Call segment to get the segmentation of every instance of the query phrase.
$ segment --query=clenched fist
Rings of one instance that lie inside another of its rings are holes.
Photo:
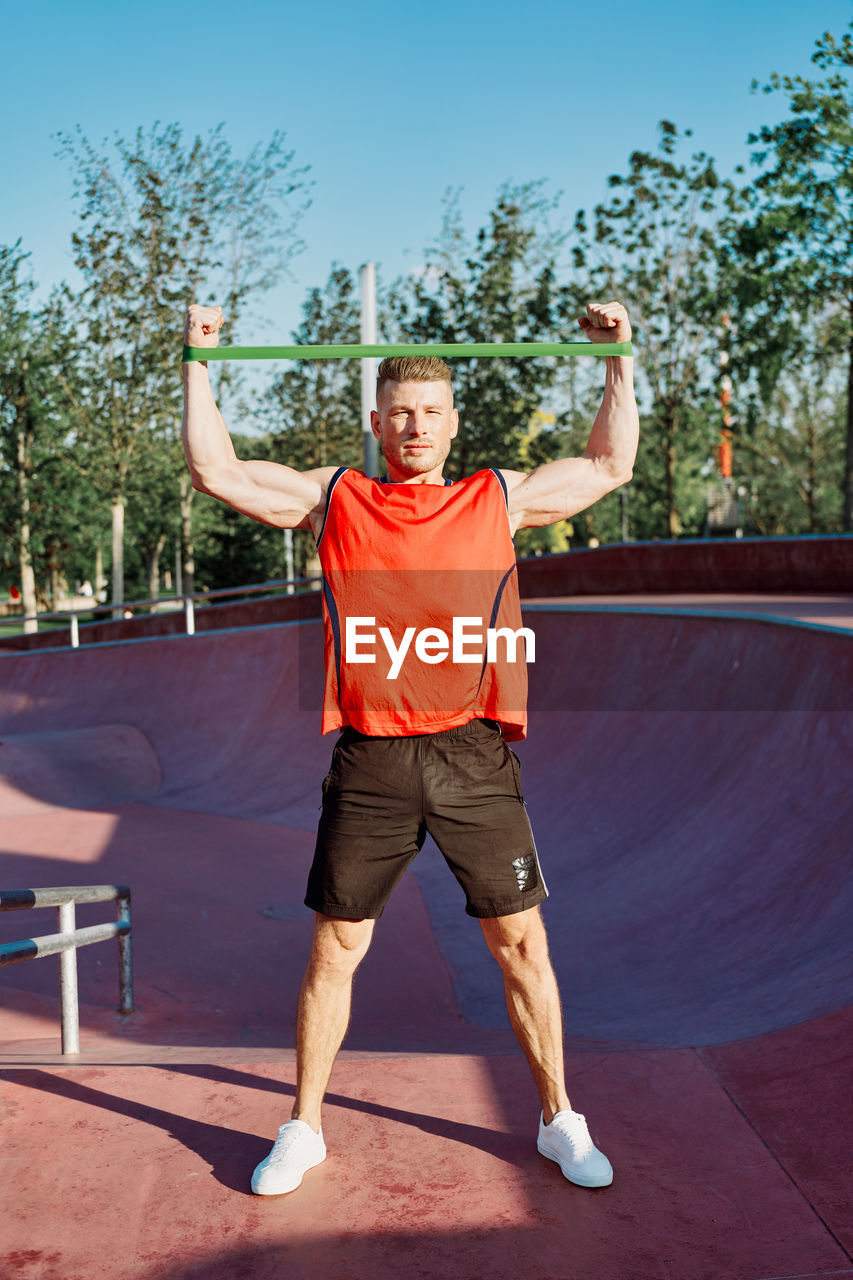
[[[184,342],[186,346],[195,347],[216,347],[219,341],[218,333],[224,322],[223,312],[220,306],[210,307],[193,304],[187,309],[184,336]]]
[[[621,343],[631,341],[632,333],[626,309],[622,304],[614,301],[604,304],[590,303],[587,307],[587,315],[579,318],[578,322],[593,342]]]

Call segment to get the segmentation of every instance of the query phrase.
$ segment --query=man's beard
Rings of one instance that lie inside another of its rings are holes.
[[[403,446],[399,447],[392,456],[392,460],[400,469],[415,474],[422,474],[434,470],[443,464],[449,453],[450,447],[449,442],[446,447],[432,445],[429,449],[407,449]]]

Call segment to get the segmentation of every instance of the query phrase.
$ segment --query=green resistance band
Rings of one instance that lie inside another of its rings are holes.
[[[599,343],[587,342],[543,343],[523,342],[517,343],[407,344],[385,345],[322,345],[245,347],[229,346],[211,348],[183,346],[183,362],[219,360],[271,360],[370,358],[396,356],[485,357],[587,356],[599,358],[633,356],[632,343]]]

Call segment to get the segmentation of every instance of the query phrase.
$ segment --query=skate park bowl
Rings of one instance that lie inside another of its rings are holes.
[[[56,961],[20,964],[0,974],[0,1094],[7,1116],[2,1243],[14,1277],[114,1275],[96,1239],[124,1229],[127,1277],[422,1274],[445,1276],[743,1277],[853,1275],[848,1178],[851,999],[851,766],[853,762],[853,538],[711,545],[613,549],[552,557],[520,567],[525,623],[536,631],[528,739],[516,747],[549,899],[542,907],[564,1010],[569,1094],[617,1171],[606,1193],[576,1189],[534,1151],[538,1100],[506,1015],[499,973],[444,861],[429,841],[389,903],[355,983],[352,1024],[331,1080],[325,1127],[331,1157],[292,1195],[266,1203],[248,1194],[248,1177],[288,1113],[293,1094],[296,1002],[313,924],[302,898],[332,739],[319,736],[323,626],[315,612],[268,622],[257,605],[251,623],[66,649],[61,644],[0,652],[0,878],[4,887],[124,882],[133,886],[136,1012],[118,1015],[116,961],[108,946],[79,952],[81,1053],[72,1063],[59,1055]],[[53,927],[18,912],[1,918],[4,940]],[[32,1175],[33,1142],[49,1159]]]

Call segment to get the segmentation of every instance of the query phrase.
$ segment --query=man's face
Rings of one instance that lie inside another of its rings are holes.
[[[425,474],[441,468],[450,450],[450,443],[458,431],[458,412],[454,409],[451,386],[445,381],[386,383],[381,388],[377,410],[371,414],[372,430],[382,447],[390,478],[397,479]]]

